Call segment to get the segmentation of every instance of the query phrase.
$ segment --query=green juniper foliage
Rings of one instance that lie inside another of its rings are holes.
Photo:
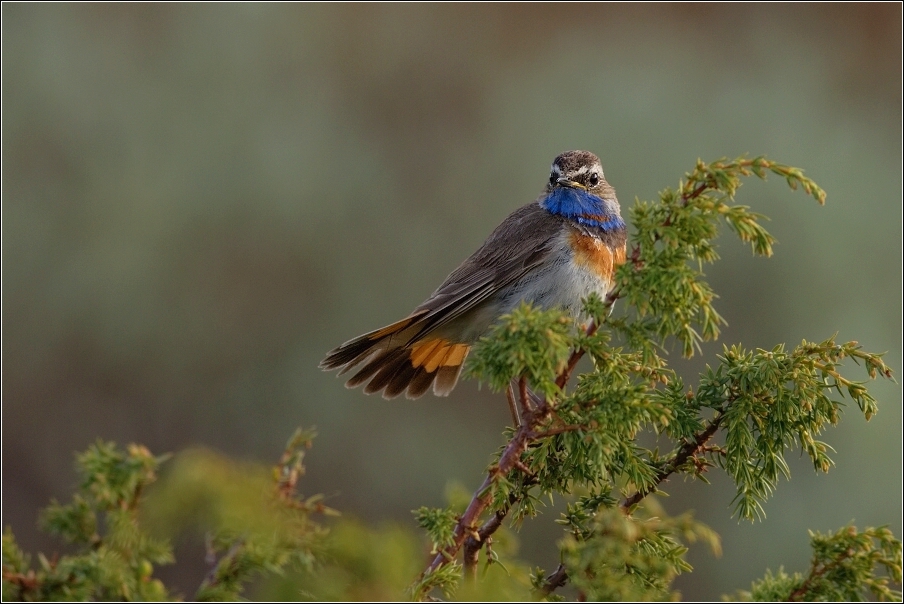
[[[687,548],[683,543],[704,540],[717,552],[719,548],[719,537],[709,528],[696,521],[688,514],[672,518],[662,516],[645,518],[627,516],[614,507],[601,507],[590,521],[578,522],[571,526],[573,532],[560,543],[563,566],[569,570],[569,581],[584,594],[594,594],[594,599],[616,601],[658,600],[668,593],[669,583],[678,574],[692,569],[684,559]],[[549,594],[542,572],[534,576],[535,587],[543,594]]]
[[[587,330],[579,330],[560,313],[522,306],[503,318],[473,352],[468,371],[496,390],[507,389],[522,409],[522,426],[512,430],[467,509],[454,520],[435,510],[427,527],[436,546],[447,543],[411,588],[415,597],[425,597],[436,587],[450,593],[460,572],[450,566],[461,549],[465,576],[471,576],[481,547],[506,518],[517,524],[537,514],[541,500],[560,495],[571,501],[561,521],[568,534],[560,544],[560,566],[550,575],[535,571],[532,586],[537,597],[557,597],[554,591],[569,582],[586,599],[670,599],[670,580],[691,568],[683,558],[688,542],[701,538],[717,549],[718,536],[686,515],[670,519],[647,499],[670,476],[681,474],[705,480],[704,473],[714,467],[723,469],[736,483],[735,514],[751,520],[764,515],[763,505],[777,486],[780,476],[790,477],[785,455],[800,450],[808,455],[819,473],[831,468],[830,447],[818,439],[823,429],[838,422],[845,395],[857,403],[867,420],[877,412],[876,402],[863,385],[840,374],[844,359],[864,366],[868,378],[893,377],[880,355],[864,352],[855,342],[839,343],[832,337],[820,343],[802,342],[797,348],[748,351],[739,346],[726,347],[693,387],[686,386],[665,361],[664,349],[675,340],[686,357],[701,351],[700,342],[717,338],[723,320],[713,307],[714,293],[704,279],[702,266],[719,258],[712,242],[724,223],[758,255],[771,256],[774,240],[761,224],[762,217],[733,202],[743,176],[776,174],[822,203],[826,194],[799,170],[759,157],[698,164],[675,189],[662,190],[658,203],[638,201],[630,212],[635,231],[625,264],[618,269],[615,289],[604,299],[586,300],[586,312],[594,319]],[[641,448],[635,437],[644,430],[655,430],[665,451]],[[576,362],[587,355],[594,368],[567,386]],[[884,565],[892,576],[900,576],[900,543],[896,560]],[[872,592],[880,598],[895,595],[887,589]],[[621,298],[618,313],[612,313],[614,303]],[[885,583],[873,577],[869,586]]]
[[[152,578],[154,565],[173,563],[172,551],[168,543],[153,538],[138,524],[138,508],[144,489],[156,479],[157,470],[164,457],[153,457],[145,447],[131,445],[123,452],[111,443],[98,442],[77,458],[77,467],[82,480],[71,504],[62,505],[54,501],[43,513],[41,522],[43,529],[78,547],[76,554],[49,559],[39,554],[37,570],[31,568],[30,557],[20,550],[9,527],[3,535],[3,599],[39,601],[52,600],[163,600],[170,596],[160,581]]]
[[[810,541],[814,553],[809,571],[804,576],[799,573],[789,576],[781,568],[776,575],[768,571],[764,579],[754,582],[750,592],[740,592],[741,599],[760,601],[834,601],[901,600],[902,594],[889,586],[890,581],[900,585],[902,580],[902,545],[886,527],[868,528],[860,533],[853,525],[828,535],[810,532]],[[885,575],[877,575],[876,571],[881,569]]]
[[[231,460],[203,455],[185,462],[170,474],[171,484],[164,486],[179,494],[194,493],[196,510],[215,520],[208,530],[208,556],[217,560],[193,598],[198,601],[233,601],[239,599],[246,583],[258,575],[282,572],[284,568],[311,568],[326,530],[310,519],[313,514],[336,514],[323,504],[321,494],[302,499],[296,493],[297,482],[304,473],[304,452],[311,447],[316,432],[299,428],[290,439],[278,464],[267,478],[256,466],[245,467]],[[163,514],[165,523],[172,528],[185,513],[185,508],[171,510],[171,515]],[[178,500],[175,494],[166,498],[170,501]],[[213,480],[203,478],[213,475]]]
[[[432,543],[431,553],[437,553],[444,547],[446,547],[452,543],[453,528],[456,518],[456,514],[451,510],[447,509],[431,508],[423,507],[418,510],[415,513],[418,524],[425,529]]]
[[[98,442],[76,460],[82,482],[70,505],[51,504],[42,515],[43,528],[77,546],[77,553],[48,559],[40,554],[38,568],[32,570],[29,557],[19,549],[9,528],[3,536],[3,600],[107,600],[138,601],[165,600],[175,597],[153,574],[154,565],[173,563],[172,549],[167,540],[152,537],[144,525],[163,525],[171,534],[195,525],[206,531],[211,568],[192,599],[199,601],[239,599],[247,582],[261,573],[280,573],[285,568],[310,567],[324,530],[309,518],[314,514],[330,513],[317,496],[301,500],[296,493],[297,481],[304,471],[304,450],[310,447],[314,432],[298,430],[291,438],[278,465],[270,472],[263,467],[240,464],[206,451],[191,451],[175,456],[166,475],[150,497],[152,514],[139,515],[139,508],[147,507],[145,488],[157,479],[158,467],[165,457],[153,457],[144,447],[131,445],[123,452],[110,443]]]

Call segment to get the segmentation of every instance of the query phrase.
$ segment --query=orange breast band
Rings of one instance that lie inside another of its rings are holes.
[[[584,267],[595,273],[603,280],[611,281],[614,274],[615,267],[625,262],[625,248],[610,249],[602,240],[595,237],[585,235],[577,231],[571,233],[569,242],[574,252],[574,260],[577,265]]]

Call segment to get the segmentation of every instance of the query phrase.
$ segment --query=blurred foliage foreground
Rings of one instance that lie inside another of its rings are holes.
[[[269,599],[429,599],[442,593],[462,599],[562,599],[562,592],[593,600],[674,599],[671,583],[677,574],[689,571],[685,545],[700,539],[718,553],[719,536],[687,514],[670,518],[651,496],[677,475],[702,480],[713,467],[724,471],[736,484],[735,515],[754,521],[781,477],[791,478],[784,454],[800,450],[808,455],[818,473],[831,469],[830,446],[817,439],[825,426],[837,424],[846,396],[870,419],[878,409],[864,385],[840,374],[843,359],[863,365],[869,378],[893,376],[879,355],[862,351],[856,343],[804,342],[790,351],[780,344],[770,351],[727,347],[693,386],[686,386],[664,360],[664,346],[676,340],[687,357],[699,351],[701,341],[717,338],[722,320],[711,305],[715,295],[703,279],[702,265],[718,259],[712,243],[723,220],[756,254],[770,256],[773,240],[761,225],[762,217],[732,202],[743,176],[777,174],[823,203],[825,193],[799,170],[759,158],[698,164],[675,189],[665,189],[656,203],[638,202],[630,213],[636,231],[626,264],[619,268],[616,289],[605,298],[585,301],[590,327],[581,331],[560,313],[523,307],[505,317],[476,349],[468,367],[471,375],[506,393],[522,414],[474,495],[453,491],[448,508],[415,511],[430,540],[429,555],[410,532],[396,528],[371,529],[344,518],[332,521],[327,531],[324,516],[336,514],[317,497],[301,498],[296,489],[313,432],[297,431],[273,472],[195,449],[175,456],[162,480],[149,490],[164,459],[135,444],[124,451],[101,441],[77,458],[82,484],[68,506],[53,502],[42,514],[43,527],[73,545],[74,553],[49,558],[39,554],[36,569],[7,528],[3,537],[3,600],[159,600],[179,597],[153,576],[155,565],[174,563],[170,542],[182,534],[205,540],[210,569],[191,598],[199,600],[236,600],[251,580],[264,575],[255,595]],[[901,600],[902,544],[886,529],[844,527],[834,534],[810,534],[813,555],[810,567],[801,573],[769,572],[736,598],[759,600]],[[566,497],[558,569],[530,569],[516,559],[510,528],[538,514],[541,498]],[[570,381],[576,362],[587,356],[594,369]],[[637,436],[654,434],[655,449],[640,447]],[[622,313],[611,313],[618,298]]]

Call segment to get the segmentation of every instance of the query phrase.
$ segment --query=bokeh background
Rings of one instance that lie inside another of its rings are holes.
[[[466,381],[447,399],[385,401],[350,390],[316,367],[325,350],[410,312],[510,211],[538,195],[554,155],[582,147],[598,153],[624,207],[675,183],[697,160],[760,153],[805,169],[829,194],[824,208],[775,179],[742,187],[740,201],[773,218],[769,226],[780,242],[772,260],[758,259],[728,235],[719,242],[723,260],[707,270],[729,324],[721,341],[763,347],[838,336],[881,352],[900,374],[902,358],[901,6],[896,4],[848,5],[81,5],[2,5],[2,411],[3,524],[12,526],[25,549],[51,551],[60,546],[36,531],[36,511],[52,497],[67,500],[74,484],[73,454],[98,438],[144,443],[157,453],[202,444],[242,459],[273,462],[296,424],[317,425],[319,432],[303,489],[328,494],[328,504],[374,525],[389,521],[413,527],[411,508],[442,504],[450,480],[475,488],[509,415],[502,400]],[[837,467],[822,477],[792,454],[794,481],[781,484],[762,522],[751,525],[730,518],[731,486],[714,475],[714,485],[669,483],[666,507],[675,514],[689,507],[723,535],[724,556],[691,550],[697,570],[677,583],[687,598],[713,599],[747,586],[768,567],[804,571],[809,557],[806,531],[888,523],[902,536],[902,424],[900,384],[877,383],[880,414],[867,424],[854,408],[824,437],[837,449]],[[554,512],[522,531],[522,556],[549,569],[556,564]],[[174,578],[190,594],[206,568],[199,554],[196,566]],[[680,364],[689,376],[704,366],[697,360]]]

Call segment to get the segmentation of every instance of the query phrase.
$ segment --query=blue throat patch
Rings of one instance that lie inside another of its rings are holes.
[[[571,219],[582,225],[607,231],[625,227],[625,223],[619,215],[606,214],[604,204],[602,199],[584,190],[567,187],[557,187],[539,204],[545,209],[551,213]]]

